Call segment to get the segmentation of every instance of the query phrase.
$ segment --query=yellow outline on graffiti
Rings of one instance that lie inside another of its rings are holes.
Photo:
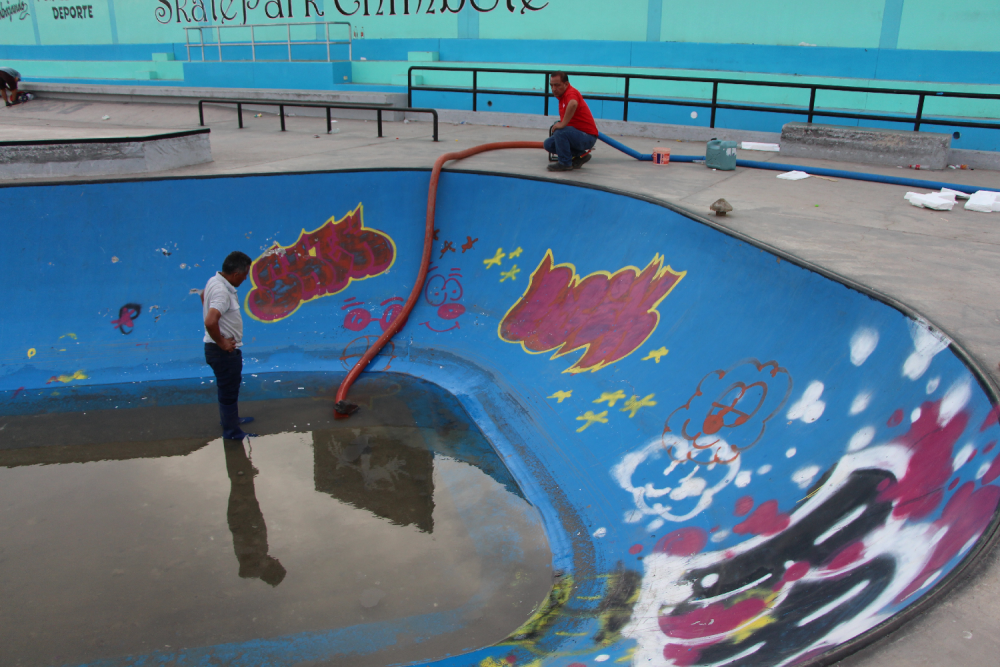
[[[645,270],[631,265],[620,268],[613,273],[602,270],[595,271],[585,276],[581,277],[573,263],[555,263],[552,250],[548,249],[531,274],[525,291],[506,312],[498,324],[498,336],[503,342],[519,344],[525,352],[535,355],[548,353],[555,350],[550,359],[553,360],[579,350],[589,351],[590,343],[584,344],[572,349],[562,350],[566,343],[562,343],[549,349],[537,351],[529,350],[522,341],[510,341],[503,337],[501,328],[505,319],[529,292],[532,286],[535,276],[548,257],[552,262],[551,271],[560,268],[569,268],[573,273],[567,289],[574,289],[591,276],[602,275],[609,278],[627,271],[632,271],[637,278]],[[594,372],[624,359],[638,351],[649,339],[656,330],[660,321],[660,314],[656,309],[676,287],[686,275],[687,271],[675,271],[669,264],[658,271],[653,279],[661,278],[669,273],[678,278],[664,295],[653,304],[645,313],[656,316],[656,323],[652,328],[649,335],[644,339],[630,352],[614,362],[602,362],[590,367],[577,367],[576,361],[562,373],[571,373]],[[666,257],[656,252],[653,259],[644,268],[648,268],[655,263],[664,261]]]
[[[264,324],[272,324],[280,322],[295,314],[301,306],[312,301],[342,293],[354,283],[383,275],[391,269],[397,257],[397,247],[393,238],[387,233],[381,230],[365,226],[363,212],[363,203],[359,203],[357,207],[337,220],[332,216],[316,228],[308,231],[304,227],[295,242],[284,247],[276,242],[261,255],[252,262],[249,277],[251,284],[251,288],[243,300],[244,310],[251,318]],[[393,250],[393,257],[388,267],[379,273],[361,278],[349,278],[344,287],[336,292],[324,294],[300,301],[294,310],[283,317],[273,320],[263,320],[255,316],[249,308],[249,298],[251,293],[258,288],[253,279],[253,266],[264,257],[274,252],[276,248],[290,248],[296,245],[306,235],[317,232],[332,221],[334,226],[338,225],[354,214],[358,214],[360,218],[360,227],[380,234],[389,240]]]

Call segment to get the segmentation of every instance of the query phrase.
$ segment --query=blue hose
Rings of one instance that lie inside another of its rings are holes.
[[[820,168],[750,160],[736,160],[737,166],[786,172],[795,170],[802,171],[813,175],[849,179],[898,185],[908,187],[935,190],[946,188],[970,194],[986,189],[982,187],[932,181],[841,170]],[[598,138],[609,145],[640,161],[652,161],[652,154],[643,154],[609,137],[603,133],[599,133]],[[687,163],[705,160],[703,156],[670,155],[670,162]]]

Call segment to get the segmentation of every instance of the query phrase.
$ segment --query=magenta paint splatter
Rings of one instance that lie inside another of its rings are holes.
[[[994,405],[983,422],[980,428],[980,432],[982,432],[989,428],[998,424],[998,418],[1000,418],[1000,405]]]
[[[903,411],[900,409],[896,409],[898,410],[894,411],[887,422],[887,427],[893,427],[897,426],[902,423],[904,415]]]
[[[790,516],[779,512],[777,500],[770,500],[763,503],[745,520],[732,528],[734,533],[743,534],[762,535],[766,536],[778,533],[785,529],[790,521]]]
[[[864,551],[864,544],[860,541],[856,541],[846,546],[837,553],[830,561],[826,568],[830,570],[838,570],[848,566],[857,561],[862,555]]]
[[[753,497],[747,496],[743,496],[737,500],[735,504],[734,515],[737,516],[743,516],[750,512],[754,505]]]
[[[660,616],[659,621],[661,630],[669,636],[681,639],[692,639],[729,632],[742,625],[768,609],[767,604],[764,599],[752,597],[728,606],[720,602],[676,616]]]
[[[668,644],[664,647],[663,654],[666,659],[671,660],[673,664],[679,667],[688,667],[697,663],[700,656],[700,650],[688,646]]]
[[[983,453],[986,454],[992,451],[996,445],[998,441],[994,440],[990,442],[983,448]]]
[[[629,548],[628,552],[632,555],[636,555],[643,551],[643,546],[640,544],[634,544]]]
[[[958,484],[960,480],[959,478],[956,478],[949,484],[948,489],[949,491],[953,490]]]
[[[692,527],[687,527],[673,531],[659,540],[654,548],[654,552],[678,556],[691,556],[701,551],[707,543],[708,535],[706,531],[700,528]]]

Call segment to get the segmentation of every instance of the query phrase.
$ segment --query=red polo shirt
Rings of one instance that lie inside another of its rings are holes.
[[[579,91],[571,85],[567,85],[567,88],[563,96],[559,98],[559,115],[561,120],[565,115],[566,107],[570,101],[575,99],[578,104],[576,111],[568,125],[585,133],[594,136],[598,136],[599,132],[588,106]]]

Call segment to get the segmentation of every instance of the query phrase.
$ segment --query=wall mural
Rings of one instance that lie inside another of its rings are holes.
[[[339,221],[331,218],[323,225],[310,232],[303,230],[296,243],[290,246],[282,246],[276,243],[253,262],[250,274],[252,287],[246,298],[246,311],[256,320],[267,323],[276,322],[291,316],[303,303],[342,292],[352,282],[383,274],[391,268],[396,256],[395,242],[385,233],[365,227],[363,220],[363,208],[360,204]]]
[[[657,308],[687,272],[675,272],[670,266],[663,267],[664,258],[657,254],[644,269],[627,266],[615,272],[598,271],[581,278],[572,264],[554,264],[553,253],[549,250],[532,274],[525,294],[509,310],[499,325],[499,337],[506,342],[519,343],[525,351],[534,354],[553,352],[552,359],[583,349],[586,353],[564,371],[568,373],[595,372],[635,352],[655,331],[660,318]],[[502,259],[502,248],[493,259],[498,262]]]

